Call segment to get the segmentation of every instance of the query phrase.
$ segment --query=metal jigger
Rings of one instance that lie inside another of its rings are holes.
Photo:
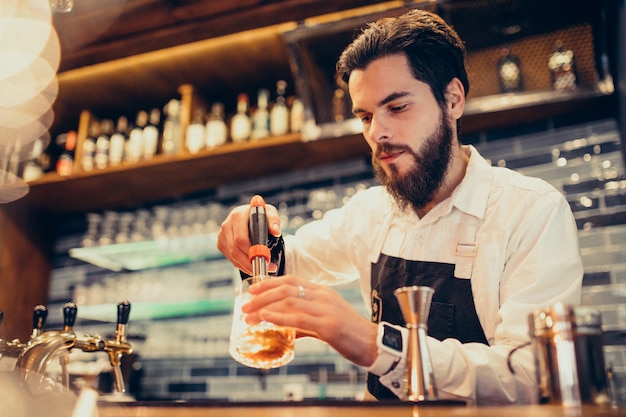
[[[434,292],[432,288],[423,286],[399,287],[394,293],[398,301],[409,332],[407,355],[404,378],[404,391],[402,400],[415,402],[437,400],[437,390],[427,343],[427,324],[432,298]]]

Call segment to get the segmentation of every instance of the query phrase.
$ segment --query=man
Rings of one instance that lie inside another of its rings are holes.
[[[320,338],[349,360],[368,369],[368,391],[378,399],[398,398],[405,361],[401,355],[389,362],[376,337],[386,326],[400,328],[404,323],[393,293],[396,288],[411,285],[426,285],[435,289],[428,325],[428,344],[440,399],[462,399],[479,404],[530,403],[537,399],[533,352],[527,347],[510,356],[512,373],[506,361],[513,350],[529,342],[528,315],[535,310],[559,302],[575,304],[579,303],[583,270],[578,248],[576,226],[567,202],[559,192],[542,180],[526,177],[505,168],[491,167],[473,147],[459,144],[458,129],[469,87],[464,63],[465,49],[457,34],[439,16],[417,9],[399,17],[370,24],[343,53],[337,67],[349,87],[354,113],[362,121],[363,134],[372,151],[372,162],[380,185],[356,194],[348,203],[285,238],[285,275],[264,281],[249,290],[256,295],[244,308],[250,321],[263,320],[297,328],[301,334]],[[223,222],[217,246],[240,270],[250,273],[247,207],[238,207]],[[328,285],[359,279],[361,291],[372,312],[371,322],[361,316]],[[269,233],[280,236],[279,218],[274,207],[268,207]]]

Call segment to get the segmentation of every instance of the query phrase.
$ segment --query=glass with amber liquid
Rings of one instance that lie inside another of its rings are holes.
[[[295,329],[283,327],[265,321],[255,324],[246,324],[246,316],[241,310],[241,306],[251,300],[251,295],[247,292],[250,285],[265,278],[257,276],[242,280],[236,287],[235,300],[229,350],[230,354],[237,362],[250,367],[261,369],[269,369],[286,365],[294,358]]]
[[[261,196],[256,195],[251,198],[249,216],[249,235],[251,243],[249,254],[252,266],[252,276],[241,281],[236,288],[229,352],[234,359],[244,365],[255,368],[268,369],[279,367],[288,363],[294,358],[295,329],[278,326],[272,323],[262,321],[256,324],[247,324],[245,315],[240,308],[251,299],[249,288],[252,284],[267,279],[271,279],[268,273],[268,262],[270,262],[271,254],[268,245],[268,233],[265,202]]]

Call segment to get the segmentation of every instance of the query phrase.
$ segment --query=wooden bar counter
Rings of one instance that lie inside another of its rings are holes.
[[[501,406],[469,407],[440,404],[414,405],[410,403],[386,402],[326,401],[305,401],[303,402],[239,403],[137,403],[101,404],[98,410],[99,417],[266,417],[437,417],[511,417],[515,416],[542,417],[611,417],[626,416],[626,408],[616,408],[597,406],[585,406],[573,408],[566,408],[555,405]]]

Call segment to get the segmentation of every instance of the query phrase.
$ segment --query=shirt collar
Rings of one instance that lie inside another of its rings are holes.
[[[462,181],[454,190],[449,197],[437,205],[430,211],[426,215],[422,220],[427,222],[436,221],[437,219],[450,213],[454,207],[455,207],[463,212],[481,219],[483,218],[485,214],[493,176],[493,172],[490,165],[472,145],[467,145],[470,151],[470,157],[466,171]],[[393,207],[400,212],[405,214],[410,213],[412,217],[416,213],[411,209],[407,207],[404,211],[398,207],[394,199],[389,195]]]
[[[455,189],[450,198],[453,206],[466,213],[482,219],[486,210],[491,185],[493,178],[493,172],[487,162],[472,145],[468,145],[470,152],[470,157],[464,178],[457,188]]]

